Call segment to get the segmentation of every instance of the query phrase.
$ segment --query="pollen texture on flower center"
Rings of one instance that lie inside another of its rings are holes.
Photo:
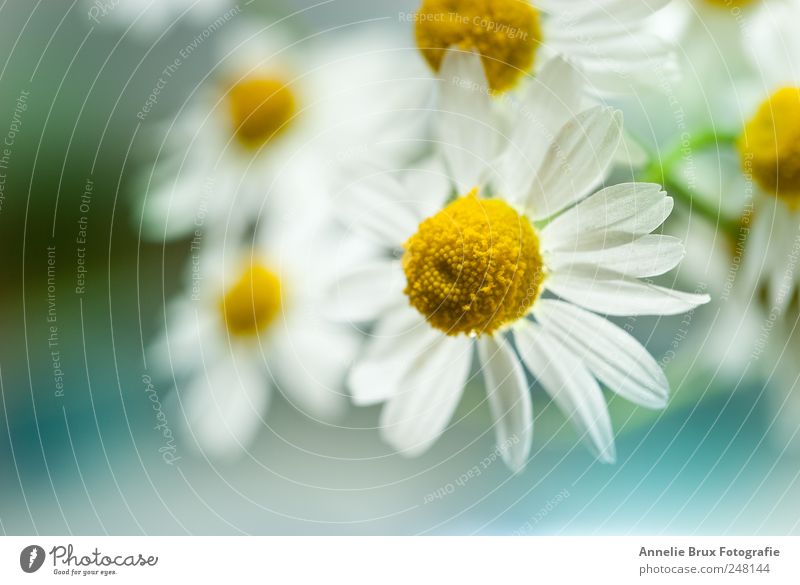
[[[475,191],[456,200],[420,224],[418,230],[406,243],[402,262],[407,281],[405,292],[412,306],[420,312],[432,326],[450,335],[464,334],[490,334],[502,326],[525,316],[539,294],[544,274],[538,238],[530,222],[503,201],[495,199],[480,199]]]
[[[724,8],[729,10],[733,8],[742,8],[756,1],[754,0],[703,0],[707,3],[715,7]]]
[[[793,205],[800,204],[800,87],[785,87],[778,90],[761,105],[754,116],[746,125],[738,144],[743,166],[746,173],[751,173],[753,178],[763,190],[784,200]]]
[[[281,307],[281,285],[278,276],[273,272],[261,264],[253,263],[243,273],[237,282],[227,290],[221,301],[221,308],[226,326],[229,332],[234,335],[243,336],[255,335],[268,327],[279,314]]]
[[[227,98],[234,134],[241,144],[249,148],[258,148],[284,132],[289,125],[296,111],[296,102],[294,94],[283,80],[263,77],[249,77],[239,81],[230,88]]]
[[[512,88],[524,73],[531,69],[537,49],[542,40],[539,12],[526,0],[423,0],[415,19],[415,31],[417,44],[427,62],[435,71],[439,70],[446,51],[450,47],[468,51],[475,50],[480,54],[489,85],[494,91],[502,91]]]

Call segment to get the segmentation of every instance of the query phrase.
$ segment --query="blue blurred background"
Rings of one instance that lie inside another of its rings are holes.
[[[772,414],[760,382],[722,383],[695,363],[693,354],[671,358],[671,346],[685,331],[703,337],[718,308],[706,306],[690,318],[637,319],[635,332],[667,367],[675,390],[669,409],[660,413],[644,412],[609,396],[618,444],[618,463],[612,467],[595,463],[562,417],[536,387],[534,457],[524,473],[512,476],[494,454],[494,442],[480,388],[470,388],[460,410],[468,414],[421,459],[407,460],[391,453],[377,438],[377,408],[354,411],[338,428],[314,424],[278,398],[256,446],[236,461],[209,461],[178,441],[174,466],[165,463],[158,449],[163,445],[145,382],[144,348],[158,331],[165,300],[177,292],[189,242],[164,245],[139,241],[132,219],[133,177],[148,163],[148,138],[136,115],[164,66],[205,25],[181,19],[163,39],[143,39],[105,23],[93,24],[83,3],[9,0],[0,9],[0,133],[4,136],[21,94],[28,92],[19,130],[11,146],[0,211],[0,250],[5,271],[0,286],[0,413],[0,532],[7,534],[632,534],[783,534],[800,532],[800,457],[769,438]],[[322,30],[355,20],[380,18],[411,44],[411,32],[397,14],[415,9],[417,2],[374,3],[336,0],[289,19],[295,30]],[[209,42],[187,61],[158,102],[156,116],[168,118],[208,69],[213,52]],[[285,1],[248,4],[238,18],[273,18],[314,2]],[[80,245],[77,241],[82,215],[87,217],[85,291],[76,292]],[[177,417],[168,387],[155,386],[168,417]],[[89,182],[93,185],[88,209],[80,207]]]

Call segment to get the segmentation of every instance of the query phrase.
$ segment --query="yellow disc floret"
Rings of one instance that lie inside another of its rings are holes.
[[[221,309],[226,327],[231,334],[238,336],[248,336],[257,334],[267,328],[279,314],[281,307],[281,284],[277,275],[261,264],[252,263],[242,274],[238,281],[228,289],[221,301]]]
[[[704,2],[718,8],[725,8],[730,9],[737,8],[741,9],[751,4],[757,0],[704,0]]]
[[[800,205],[800,87],[785,87],[780,89],[762,103],[753,117],[746,125],[738,144],[743,167],[746,173],[750,174],[759,186],[768,193],[776,196],[793,205]]]
[[[285,81],[275,78],[253,76],[239,81],[232,86],[227,96],[233,131],[240,143],[248,148],[257,149],[284,132],[289,125],[296,111],[296,102],[294,94]]]
[[[480,54],[489,85],[494,91],[502,91],[512,88],[523,74],[532,68],[537,48],[542,40],[539,12],[526,0],[423,0],[415,18],[415,31],[417,44],[427,62],[435,71],[439,70],[446,51],[450,47],[468,51],[475,50]]]
[[[468,195],[458,198],[436,214],[423,221],[416,232],[406,243],[402,261],[407,281],[405,292],[412,306],[420,312],[432,326],[450,335],[465,334],[490,334],[502,326],[524,317],[540,293],[544,273],[538,238],[530,222],[500,199],[480,199],[474,190]]]

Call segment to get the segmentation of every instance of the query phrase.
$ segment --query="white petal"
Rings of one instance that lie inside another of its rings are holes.
[[[386,260],[374,260],[363,264],[345,274],[338,280],[329,294],[330,298],[326,312],[334,319],[355,322],[370,321],[377,318],[390,308],[402,303],[404,299],[402,291],[405,287],[405,278],[398,261]]]
[[[541,299],[536,303],[535,316],[550,334],[557,338],[580,358],[591,371],[604,385],[627,400],[648,408],[662,408],[666,406],[669,390],[668,382],[661,368],[655,360],[635,338],[606,319],[567,303],[549,299]]]
[[[190,432],[202,450],[214,456],[229,456],[245,452],[262,426],[262,422],[269,400],[268,386],[261,371],[247,359],[237,360],[229,355],[219,363],[209,366],[207,370],[201,373],[180,393],[184,395],[183,404]]]
[[[667,5],[671,0],[593,0],[589,2],[582,0],[535,0],[536,6],[557,18],[565,14],[572,18],[578,15],[595,22],[596,28],[601,28],[604,20],[611,22],[622,22],[640,20],[649,16],[656,11]]]
[[[559,131],[570,119],[581,111],[582,85],[580,77],[576,69],[562,58],[557,57],[550,60],[537,77],[529,81],[510,132],[509,143],[505,146],[503,155],[498,164],[498,174],[502,183],[502,192],[510,197],[529,192],[535,176],[544,158],[548,145],[554,141]]]
[[[622,134],[622,113],[609,108],[598,106],[578,115],[565,125],[549,149],[528,195],[526,207],[532,217],[539,219],[549,217],[579,200],[606,177]]]
[[[770,252],[773,245],[772,234],[772,227],[778,207],[770,202],[765,201],[763,205],[755,215],[746,244],[742,260],[742,269],[738,279],[738,283],[734,291],[748,301],[756,292],[763,275],[768,274],[772,260]]]
[[[627,276],[638,277],[649,277],[663,274],[676,267],[685,255],[684,246],[678,238],[671,236],[649,234],[638,238],[629,234],[624,234],[628,239],[628,243],[620,243],[620,239],[612,237],[606,242],[600,241],[595,249],[558,252],[550,253],[547,258],[547,264],[551,269],[568,272],[570,265],[577,264],[595,265]]]
[[[453,50],[449,50],[444,58],[440,72],[441,86],[440,112],[438,118],[438,139],[449,169],[461,195],[481,183],[495,158],[497,134],[493,123],[491,99],[480,58],[477,54]]]
[[[370,168],[367,175],[355,178],[349,176],[346,184],[336,196],[336,209],[340,219],[347,229],[354,229],[377,242],[389,248],[398,247],[416,231],[419,221],[414,212],[414,207],[408,200],[415,195],[406,192],[402,184],[386,171]]]
[[[626,169],[639,169],[648,163],[649,159],[648,154],[636,139],[626,132],[623,132],[622,139],[614,155],[614,165]]]
[[[358,347],[356,332],[345,327],[331,324],[321,320],[314,321],[293,319],[286,323],[286,329],[277,336],[266,357],[275,376],[278,388],[298,408],[315,418],[332,419],[342,414],[347,402],[344,391],[345,373],[351,365]]]
[[[403,178],[404,188],[409,199],[409,203],[414,209],[416,221],[412,234],[418,229],[418,224],[423,220],[439,211],[444,206],[451,195],[453,187],[443,162],[437,157],[430,157],[426,160],[415,164],[413,169],[408,169]]]
[[[761,79],[765,79],[771,88],[786,84],[795,85],[800,78],[797,57],[800,52],[800,36],[782,31],[788,31],[800,16],[800,6],[795,2],[774,2],[769,4],[768,9],[758,10],[748,15],[748,49],[746,56],[753,60]]]
[[[380,320],[371,335],[362,354],[357,360],[350,372],[347,381],[354,403],[358,405],[370,405],[387,400],[402,392],[401,381],[410,369],[414,367],[431,346],[437,342],[441,333],[428,325],[419,313],[409,307],[404,306],[390,312]]]
[[[207,311],[200,310],[198,303],[190,302],[186,298],[169,304],[166,310],[165,329],[148,349],[147,356],[150,370],[157,372],[172,372],[177,379],[194,371],[200,358],[204,355],[214,359],[225,349],[225,342],[219,334],[217,317]]]
[[[684,313],[710,301],[709,295],[685,293],[656,285],[592,266],[573,265],[569,271],[552,273],[545,282],[546,288],[564,299],[599,313],[618,316],[631,315],[670,315]]]
[[[531,448],[533,433],[533,415],[531,398],[525,374],[521,364],[508,343],[500,337],[483,336],[478,339],[478,348],[481,366],[485,381],[488,400],[494,424],[498,449],[508,467],[515,472],[521,471],[526,465]]]
[[[441,434],[451,419],[463,391],[471,364],[472,344],[469,339],[446,336],[440,333],[438,338],[423,355],[418,358],[401,382],[399,392],[384,406],[380,421],[382,437],[395,449],[405,456],[416,456],[426,451]]]
[[[554,17],[547,19],[543,25],[545,38],[550,48],[557,53],[568,55],[585,71],[590,84],[597,92],[609,94],[627,93],[644,84],[654,86],[665,78],[670,79],[677,73],[676,60],[673,46],[651,30],[645,18],[665,4],[665,0],[659,0],[658,4],[628,0],[616,0],[611,2],[560,2],[555,6]]]
[[[800,272],[797,266],[797,248],[796,244],[797,218],[795,214],[781,208],[775,218],[771,242],[774,251],[768,253],[771,260],[771,272],[768,276],[770,307],[775,309],[779,313],[783,313],[794,298],[795,282],[796,273]]]
[[[525,364],[562,411],[573,423],[577,429],[580,437],[586,443],[597,458],[606,463],[613,463],[616,458],[613,432],[606,402],[598,384],[582,362],[555,338],[531,323],[519,327],[514,334],[520,354]]]
[[[627,183],[606,188],[599,191],[552,220],[541,232],[542,242],[547,250],[559,249],[572,250],[583,237],[594,237],[596,231],[609,232],[627,232],[632,234],[643,235],[649,233],[662,224],[672,211],[674,201],[662,189],[660,185],[648,183]]]

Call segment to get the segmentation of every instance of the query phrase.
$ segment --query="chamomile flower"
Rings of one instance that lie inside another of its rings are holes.
[[[423,0],[414,18],[416,42],[424,58],[435,71],[439,71],[448,48],[479,52],[492,91],[504,91],[515,87],[527,72],[539,69],[553,55],[565,56],[580,65],[592,82],[593,90],[618,94],[630,91],[632,83],[653,79],[654,71],[668,71],[667,64],[670,60],[670,46],[656,35],[646,30],[647,20],[670,0],[641,1],[635,0]]]
[[[277,390],[298,410],[314,420],[334,421],[347,405],[343,387],[345,373],[357,350],[357,336],[353,330],[325,318],[321,310],[321,292],[328,287],[338,265],[349,253],[337,228],[312,206],[299,216],[292,212],[269,223],[254,248],[235,247],[231,252],[217,246],[205,246],[192,256],[188,292],[166,307],[164,333],[151,349],[150,366],[161,376],[175,381],[178,400],[184,417],[188,440],[209,456],[229,457],[244,453],[259,432],[268,426],[267,413],[271,395]]]
[[[753,57],[762,72],[766,91],[758,104],[745,108],[749,113],[737,145],[742,172],[753,195],[753,217],[743,262],[742,291],[765,299],[767,313],[774,310],[781,314],[797,297],[800,280],[800,269],[796,268],[800,233],[800,66],[800,47],[791,24],[800,16],[800,6],[778,2],[763,16],[767,21],[754,29],[754,40],[758,42]]]
[[[142,230],[146,237],[161,239],[185,236],[198,228],[231,234],[245,233],[264,197],[287,164],[300,157],[311,160],[317,155],[321,160],[310,163],[316,174],[332,172],[331,159],[379,156],[392,161],[405,160],[414,144],[407,139],[423,131],[425,121],[409,113],[427,105],[433,88],[422,67],[381,31],[350,31],[346,37],[322,37],[304,43],[284,37],[276,24],[263,29],[237,26],[221,45],[221,56],[211,84],[190,99],[176,121],[170,125],[153,171],[143,178]]]
[[[561,59],[552,60],[532,84],[503,149],[492,116],[493,104],[478,54],[451,52],[443,59],[439,144],[448,174],[426,169],[415,173],[412,187],[374,170],[344,189],[339,202],[354,229],[363,229],[384,252],[383,257],[366,264],[340,280],[334,293],[341,316],[354,321],[376,321],[371,340],[348,376],[354,402],[363,405],[384,402],[380,425],[383,438],[399,452],[412,456],[426,451],[448,426],[469,375],[476,347],[500,452],[512,470],[520,470],[527,462],[532,441],[533,417],[526,370],[534,376],[575,425],[596,456],[607,463],[615,459],[613,432],[600,383],[636,404],[659,409],[667,404],[668,384],[657,363],[633,337],[600,315],[679,314],[709,300],[707,296],[682,293],[645,281],[676,267],[683,255],[683,244],[673,237],[651,234],[671,212],[672,200],[655,184],[621,184],[589,194],[603,181],[622,133],[620,114],[602,105],[580,111],[581,82],[577,71]],[[550,139],[550,126],[559,128]]]

